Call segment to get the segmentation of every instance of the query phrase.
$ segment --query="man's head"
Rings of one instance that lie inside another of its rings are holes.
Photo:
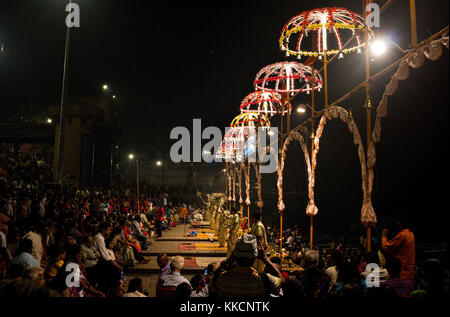
[[[28,279],[37,282],[40,286],[44,285],[45,282],[44,277],[44,271],[42,268],[34,267],[30,267],[23,272],[23,277],[24,279]]]
[[[236,241],[235,248],[232,254],[236,259],[237,264],[240,266],[248,267],[252,266],[255,260],[258,255],[257,243],[256,236],[244,233],[240,238]]]
[[[84,243],[87,247],[91,248],[93,245],[93,239],[92,235],[87,235],[83,237],[83,245]]]
[[[66,245],[72,245],[76,244],[76,241],[72,233],[71,232],[67,232],[69,233],[66,233],[65,237],[65,241]]]
[[[158,265],[161,269],[165,267],[169,262],[169,261],[168,257],[166,253],[163,253],[158,255],[157,260]]]
[[[133,292],[138,291],[142,293],[143,291],[143,284],[141,279],[139,278],[135,278],[131,280],[128,285],[128,288],[127,292]]]
[[[175,272],[181,272],[182,269],[184,265],[184,258],[181,256],[173,256],[171,260],[171,266]]]
[[[318,264],[319,260],[319,252],[316,250],[308,250],[305,254],[304,260],[305,260],[304,266],[306,267],[315,266]]]
[[[110,224],[108,223],[102,223],[99,228],[100,233],[105,237],[108,237],[110,234],[112,230],[112,228]]]

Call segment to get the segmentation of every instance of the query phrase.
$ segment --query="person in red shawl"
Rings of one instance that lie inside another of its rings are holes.
[[[131,225],[130,221],[127,221],[123,220],[119,222],[119,225],[123,227],[122,232],[129,245],[132,247],[135,259],[141,263],[145,263],[146,260],[142,254],[142,250],[140,244],[133,236],[131,232]]]

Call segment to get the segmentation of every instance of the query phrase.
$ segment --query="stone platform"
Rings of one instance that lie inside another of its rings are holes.
[[[146,264],[137,264],[132,268],[128,268],[126,274],[132,276],[147,276],[159,273],[159,268],[157,264],[157,256],[162,253],[166,253],[169,257],[179,255],[185,257],[185,266],[181,273],[190,274],[202,274],[208,265],[215,262],[220,262],[226,258],[226,247],[220,249],[214,231],[207,227],[201,228],[194,228],[187,224],[182,224],[167,230],[163,231],[162,237],[155,239],[147,250],[141,252],[146,258],[150,258],[150,262]],[[189,237],[188,234],[195,230],[198,237]]]

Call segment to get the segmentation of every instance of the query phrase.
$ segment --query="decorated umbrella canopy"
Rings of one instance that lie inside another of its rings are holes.
[[[266,115],[262,113],[250,112],[245,112],[247,113],[242,113],[235,117],[232,121],[230,125],[230,127],[234,128],[237,127],[247,127],[251,129],[254,128],[258,127],[258,126],[264,129],[270,129],[270,122]]]
[[[233,119],[216,154],[216,157],[224,159],[228,162],[233,160],[240,161],[244,160],[246,141],[256,130],[257,125],[258,126],[264,129],[270,129],[270,122],[265,113],[247,112],[240,114]]]
[[[269,117],[274,115],[278,113],[282,105],[282,99],[281,95],[275,92],[261,91],[255,91],[246,96],[242,101],[240,107],[241,113],[262,113]],[[285,109],[284,113],[288,112]]]
[[[266,66],[259,71],[256,76],[254,82],[254,86],[257,91],[282,93],[280,94],[289,93],[293,94],[300,92],[305,92],[309,94],[312,88],[309,83],[312,80],[312,74],[311,67],[304,65],[300,63],[287,61],[288,62],[280,62]],[[319,91],[322,87],[322,78],[319,72],[315,71],[314,80],[314,89]],[[308,83],[304,88],[305,83]]]
[[[364,25],[364,19],[359,15],[345,8],[329,7],[311,10],[300,13],[289,20],[282,30],[279,42],[281,50],[285,51],[287,56],[293,55],[300,59],[302,55],[309,56],[319,56],[320,60],[325,51],[327,55],[335,55],[343,48],[343,40],[344,30],[351,31],[353,36],[356,29],[362,29]],[[364,43],[358,34],[351,47],[343,49],[338,58],[342,58],[344,54],[356,51],[360,53]],[[311,49],[302,49],[303,41],[306,36],[307,38],[310,32],[316,37],[314,41]],[[332,33],[334,36],[330,39],[326,33]],[[368,27],[369,35],[372,35],[372,30]],[[332,48],[332,42],[338,43]]]

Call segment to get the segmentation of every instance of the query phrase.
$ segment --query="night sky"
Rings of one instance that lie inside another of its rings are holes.
[[[278,48],[278,40],[281,29],[292,16],[306,10],[327,6],[343,6],[358,13],[362,12],[360,0],[335,1],[261,0],[219,1],[157,1],[78,0],[81,10],[81,28],[72,30],[69,69],[69,95],[73,97],[99,95],[101,83],[108,83],[118,96],[125,125],[119,144],[124,153],[137,150],[151,156],[158,151],[168,150],[172,142],[169,138],[170,130],[176,126],[185,126],[192,130],[192,118],[202,118],[203,127],[213,125],[224,129],[238,113],[240,101],[251,91],[254,77],[261,68],[269,64],[287,59]],[[377,146],[377,161],[373,195],[374,207],[381,224],[395,211],[407,212],[417,231],[435,234],[448,240],[448,74],[448,50],[444,50],[444,56],[437,62],[427,61],[421,69],[413,70],[406,81],[400,82],[397,93],[389,98],[388,117],[383,120],[381,141]],[[44,106],[58,104],[60,98],[65,32],[65,0],[0,0],[0,41],[4,47],[4,53],[0,55],[0,110],[10,113],[17,105]],[[320,223],[336,232],[350,220],[358,220],[362,199],[359,161],[349,131],[341,122],[333,121],[325,129],[319,154],[316,187],[316,202],[319,207]],[[304,160],[298,147],[293,146],[288,153],[285,191],[296,189],[298,193],[287,199],[288,221],[305,222],[306,184]],[[364,79],[363,54],[348,55],[329,67],[329,99],[331,103]],[[416,0],[419,42],[448,25],[448,0]],[[389,36],[405,49],[410,41],[408,1],[397,1],[381,16],[381,28],[375,32]],[[340,105],[351,109],[365,141],[364,98],[362,91]],[[375,59],[371,64],[374,73],[402,56],[392,48],[385,56]],[[378,103],[392,72],[375,82],[373,88],[373,104]],[[267,189],[275,189],[275,176],[263,178]],[[295,113],[292,125],[300,124],[301,118]],[[308,98],[298,97],[293,103],[307,102]],[[277,195],[268,194],[269,200]],[[323,93],[317,99],[323,100]]]

